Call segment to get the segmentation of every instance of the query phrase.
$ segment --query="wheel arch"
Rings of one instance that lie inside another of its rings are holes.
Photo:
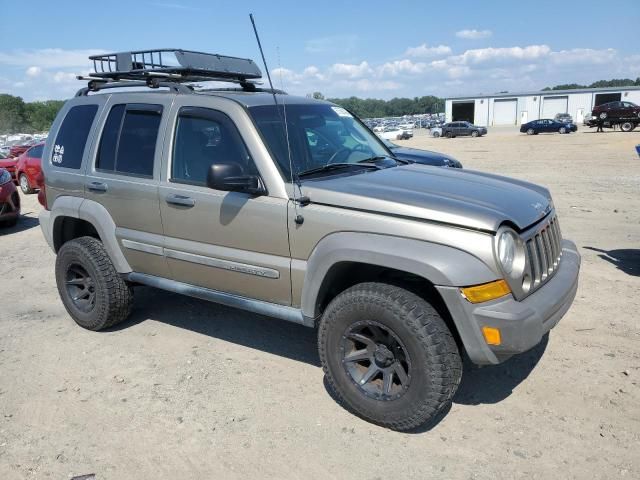
[[[69,240],[83,236],[89,236],[99,239],[102,243],[116,269],[119,273],[128,273],[132,271],[119,246],[116,235],[116,226],[108,212],[103,206],[96,202],[79,197],[59,196],[51,208],[50,230],[52,247],[56,253],[62,245]]]
[[[301,299],[301,308],[305,317],[314,319],[320,316],[324,308],[334,296],[355,283],[380,278],[412,283],[427,294],[435,293],[435,285],[454,286],[461,286],[485,283],[496,280],[496,274],[478,258],[464,251],[444,245],[423,241],[375,234],[344,232],[327,236],[315,247],[307,262]]]

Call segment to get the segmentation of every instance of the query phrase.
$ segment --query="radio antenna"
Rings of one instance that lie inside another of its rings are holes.
[[[293,200],[295,215],[295,223],[299,225],[305,222],[303,216],[298,213],[298,200],[296,194],[296,186],[295,175],[293,169],[293,165],[288,131],[288,127],[286,119],[285,103],[283,99],[283,107],[284,119],[280,113],[279,105],[273,85],[259,36],[252,12],[249,15],[262,59],[268,79],[276,110],[283,124],[285,136],[288,152],[288,156],[293,195]]]

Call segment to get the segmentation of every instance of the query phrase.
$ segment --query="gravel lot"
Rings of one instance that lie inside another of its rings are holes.
[[[360,479],[447,478],[461,479],[530,478],[640,478],[640,196],[640,161],[633,147],[640,142],[640,133],[580,131],[576,134],[525,136],[508,129],[492,129],[485,138],[432,139],[422,135],[401,144],[443,151],[460,159],[466,167],[518,177],[551,187],[564,235],[577,243],[583,256],[581,284],[574,306],[551,334],[547,343],[498,367],[467,368],[450,411],[434,427],[410,434],[395,433],[369,424],[345,412],[326,391],[316,350],[314,330],[147,288],[138,288],[132,319],[109,332],[91,333],[76,326],[66,313],[58,297],[54,279],[54,258],[38,227],[37,214],[40,208],[35,195],[24,197],[23,218],[16,228],[0,230],[0,275],[4,297],[0,311],[0,478],[65,478],[94,472],[97,479],[158,478],[356,478]]]

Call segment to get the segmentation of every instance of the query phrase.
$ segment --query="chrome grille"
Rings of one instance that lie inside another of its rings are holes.
[[[562,239],[557,217],[554,216],[547,224],[540,229],[532,236],[526,240],[527,268],[529,276],[530,274],[528,285],[523,284],[523,289],[526,293],[530,293],[534,291],[547,281],[553,275],[559,264],[562,253],[561,242]]]

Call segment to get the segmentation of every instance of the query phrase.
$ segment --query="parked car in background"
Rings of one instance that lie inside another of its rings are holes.
[[[573,123],[573,119],[571,115],[567,113],[559,113],[555,115],[554,120],[558,122],[565,123]]]
[[[457,168],[462,168],[461,162],[449,156],[442,153],[426,150],[403,147],[395,144],[389,140],[383,139],[383,142],[396,158],[419,164],[444,167]]]
[[[20,215],[20,198],[16,188],[13,182],[10,174],[6,169],[0,168],[0,226],[11,226],[15,225]]]
[[[467,136],[478,137],[487,134],[487,130],[486,127],[476,126],[466,121],[460,121],[458,122],[453,122],[447,123],[442,126],[442,135],[448,138],[453,138],[459,136]]]
[[[42,142],[30,148],[19,157],[16,166],[16,177],[21,190],[25,194],[33,194],[38,187],[37,179],[41,172],[41,159],[44,146],[44,142]]]
[[[396,126],[386,126],[382,132],[376,132],[379,137],[383,139],[394,140],[399,140],[411,138],[408,132],[405,131]]]
[[[23,153],[30,148],[30,145],[22,143],[20,144],[16,144],[10,147],[10,148],[8,156],[11,157],[17,157]]]
[[[520,128],[520,133],[526,133],[529,135],[536,135],[540,133],[555,133],[555,132],[563,134],[577,131],[577,126],[572,123],[565,123],[551,119],[539,119],[523,124]]]
[[[413,124],[402,124],[398,126],[405,134],[406,138],[412,138],[414,134],[413,131]]]
[[[17,184],[16,172],[17,157],[9,157],[1,153],[0,154],[0,167],[8,171],[11,176],[13,182]]]
[[[607,119],[612,119],[631,118],[635,117],[640,118],[640,106],[637,105],[631,102],[623,101],[616,101],[614,102],[610,102],[597,106],[593,108],[592,115],[602,120]]]
[[[436,126],[434,126],[429,128],[429,133],[432,137],[437,138],[441,137],[442,135],[442,127]]]

